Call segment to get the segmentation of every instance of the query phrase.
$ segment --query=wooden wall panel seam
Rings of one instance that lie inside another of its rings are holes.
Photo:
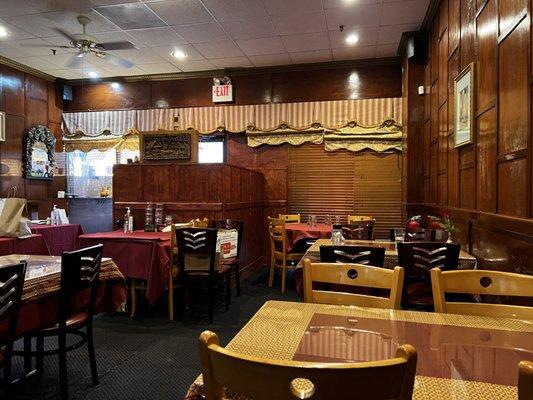
[[[500,44],[511,35],[514,31],[528,15],[527,10],[513,21],[511,26],[504,32],[499,35],[497,41],[498,45]]]

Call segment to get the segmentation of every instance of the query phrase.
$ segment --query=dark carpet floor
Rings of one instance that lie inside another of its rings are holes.
[[[222,306],[216,310],[214,325],[207,324],[207,309],[202,305],[195,305],[183,322],[171,322],[166,319],[166,298],[151,307],[143,307],[133,320],[124,314],[113,316],[100,316],[95,319],[95,342],[100,383],[97,387],[92,387],[86,346],[68,353],[69,381],[69,393],[71,399],[140,399],[177,400],[183,398],[189,386],[199,374],[200,368],[197,350],[198,334],[207,329],[217,332],[224,346],[267,300],[297,301],[297,296],[292,286],[283,296],[279,289],[279,276],[276,284],[272,289],[267,287],[266,268],[253,274],[246,280],[242,282],[242,297],[236,297],[233,289],[232,304],[230,309],[227,313]],[[45,372],[42,378],[29,380],[16,389],[16,393],[9,399],[58,399],[58,383],[57,356],[45,357]],[[22,360],[15,356],[14,373],[21,369]],[[293,277],[289,276],[288,282],[293,282]]]

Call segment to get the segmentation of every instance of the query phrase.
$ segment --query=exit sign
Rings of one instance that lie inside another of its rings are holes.
[[[214,103],[225,102],[229,102],[233,101],[233,88],[231,84],[229,85],[217,85],[212,87],[212,100]]]

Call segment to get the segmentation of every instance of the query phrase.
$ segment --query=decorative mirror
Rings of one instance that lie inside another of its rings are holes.
[[[26,179],[40,179],[51,180],[53,177],[55,162],[54,156],[56,139],[50,130],[45,126],[41,125],[37,125],[30,128],[26,136],[26,148],[25,152],[26,162]]]

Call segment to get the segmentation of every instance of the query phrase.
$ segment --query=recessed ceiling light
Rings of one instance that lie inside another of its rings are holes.
[[[172,57],[176,58],[177,59],[183,59],[187,57],[187,54],[183,51],[179,49],[175,49],[170,53]]]
[[[8,36],[9,35],[9,31],[3,26],[0,25],[0,38],[3,38]]]
[[[113,82],[110,84],[111,88],[112,88],[116,90],[120,88],[120,84],[117,82]]]
[[[345,40],[347,44],[352,45],[356,44],[358,42],[359,38],[357,34],[353,33],[349,35],[348,35]]]
[[[94,71],[89,71],[88,73],[87,71],[87,76],[92,77],[90,78],[94,78],[98,77],[98,73]]]

